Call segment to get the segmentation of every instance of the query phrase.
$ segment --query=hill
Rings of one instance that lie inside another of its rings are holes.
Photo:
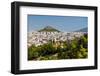
[[[84,28],[74,31],[77,32],[88,32],[88,28],[86,28],[88,27]]]
[[[44,28],[39,30],[38,32],[60,32],[60,31],[50,26],[48,26],[44,27]]]

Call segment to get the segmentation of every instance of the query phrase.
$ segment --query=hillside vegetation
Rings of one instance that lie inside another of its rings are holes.
[[[28,48],[28,60],[52,60],[67,59],[83,59],[88,57],[88,39],[87,35],[83,35],[82,37],[78,38],[76,38],[70,41],[71,40],[69,40],[65,42],[55,42],[57,43],[50,41],[48,43],[35,47],[37,46],[33,45],[32,46]]]

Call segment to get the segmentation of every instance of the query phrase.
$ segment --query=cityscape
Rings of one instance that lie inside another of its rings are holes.
[[[27,40],[28,58],[29,62],[31,60],[37,61],[46,60],[53,60],[70,59],[84,59],[88,58],[88,19],[87,17],[71,16],[58,16],[42,15],[28,15],[28,25]]]
[[[33,31],[33,32],[28,33],[28,47],[29,47],[34,44],[35,46],[39,46],[47,43],[50,41],[57,43],[55,42],[67,41],[65,42],[73,40],[75,38],[79,38],[85,34],[87,34],[87,32],[66,32],[52,31],[54,32],[50,31],[40,31],[42,32],[37,31]],[[51,28],[49,29],[53,28],[51,26],[47,26],[46,28],[45,26],[45,30],[47,27],[47,29]]]

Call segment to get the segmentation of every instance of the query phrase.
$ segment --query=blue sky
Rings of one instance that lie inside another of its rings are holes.
[[[28,15],[28,32],[33,31],[37,31],[47,26],[52,26],[54,28],[60,30],[58,31],[66,32],[64,31],[69,32],[73,31],[83,28],[88,27],[88,17],[74,16],[57,16],[43,15]]]

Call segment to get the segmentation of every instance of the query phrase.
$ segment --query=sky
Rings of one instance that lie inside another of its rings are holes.
[[[33,31],[37,31],[44,28],[44,27],[49,26],[50,26],[60,31],[65,32],[70,32],[78,30],[83,28],[88,27],[88,17],[74,16],[58,16],[44,15],[28,15],[28,20],[27,18],[28,22],[28,32]]]

